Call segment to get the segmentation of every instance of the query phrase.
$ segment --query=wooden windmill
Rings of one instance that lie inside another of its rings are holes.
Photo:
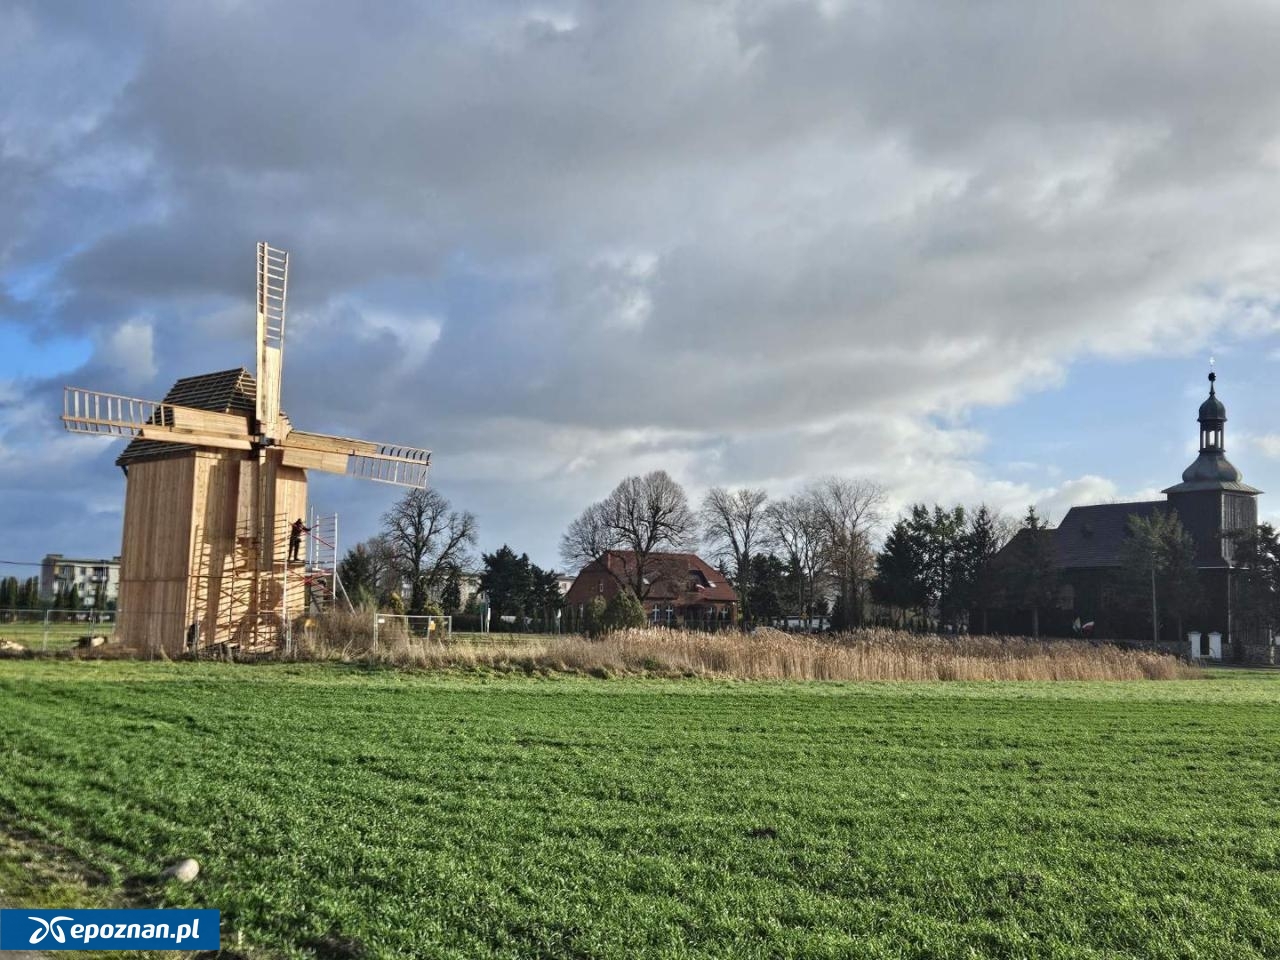
[[[289,255],[260,242],[257,251],[257,378],[244,368],[179,379],[161,402],[148,401],[73,387],[65,387],[63,421],[68,431],[132,438],[116,462],[126,474],[118,632],[133,645],[172,654],[222,644],[251,648],[277,644],[285,625],[304,611],[301,564],[290,563],[286,554],[290,523],[307,515],[306,470],[315,469],[412,487],[426,486],[430,451],[295,430],[280,407]]]

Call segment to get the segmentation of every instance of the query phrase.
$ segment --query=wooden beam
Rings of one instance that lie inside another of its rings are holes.
[[[237,438],[212,434],[204,434],[174,430],[168,427],[156,426],[144,426],[138,434],[142,439],[148,440],[186,444],[203,447],[210,447],[248,451],[252,449],[252,443],[246,438]]]
[[[344,453],[290,447],[286,446],[283,451],[283,465],[308,469],[313,469],[340,474],[348,473],[349,455]]]
[[[293,429],[284,440],[283,446],[290,448],[323,451],[348,455],[378,455],[382,445],[371,442],[311,433]]]
[[[249,421],[246,415],[229,414],[176,405],[165,407],[171,413],[172,425],[174,429],[213,434],[223,434],[236,438],[247,438],[249,434]]]

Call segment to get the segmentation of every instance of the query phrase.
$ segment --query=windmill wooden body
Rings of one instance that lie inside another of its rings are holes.
[[[174,654],[221,644],[247,649],[276,646],[306,606],[305,564],[288,561],[289,525],[307,515],[307,470],[315,469],[407,486],[425,487],[430,459],[428,450],[294,430],[280,406],[289,255],[260,242],[257,271],[257,378],[242,368],[177,380],[163,401],[148,401],[67,386],[62,420],[69,431],[132,438],[117,461],[126,474],[118,633],[133,646]]]

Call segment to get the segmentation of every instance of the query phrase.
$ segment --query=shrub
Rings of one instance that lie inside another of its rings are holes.
[[[641,628],[647,625],[647,618],[642,605],[630,589],[623,589],[608,601],[600,621],[604,632],[610,632]]]
[[[583,617],[582,628],[583,632],[590,636],[597,636],[606,630],[604,623],[606,604],[603,597],[596,595],[586,605]]]

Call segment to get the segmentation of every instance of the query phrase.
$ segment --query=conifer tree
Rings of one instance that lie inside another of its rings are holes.
[[[900,616],[906,611],[923,609],[926,603],[926,596],[921,572],[923,567],[922,547],[916,529],[908,518],[900,518],[891,529],[876,560],[877,572],[873,585],[873,596],[879,602],[895,608],[899,613],[899,625],[903,624]]]
[[[1039,637],[1040,611],[1056,602],[1058,587],[1058,578],[1052,529],[1038,516],[1034,506],[1029,506],[1015,545],[1014,561],[1008,571],[1010,592],[1015,601],[1032,613],[1032,636]]]
[[[962,545],[962,578],[959,587],[959,601],[967,608],[977,608],[981,614],[980,631],[985,634],[988,630],[988,610],[995,602],[999,587],[993,564],[996,555],[1004,545],[1005,537],[1002,533],[1003,526],[985,505],[981,505],[971,518]]]
[[[1158,510],[1147,516],[1131,515],[1128,519],[1128,537],[1121,549],[1122,579],[1127,607],[1144,614],[1150,625],[1153,645],[1157,644],[1162,631],[1161,624],[1166,618],[1175,622],[1178,637],[1182,635],[1183,619],[1200,605],[1202,592],[1194,562],[1195,545],[1192,537],[1183,527],[1176,512]]]

